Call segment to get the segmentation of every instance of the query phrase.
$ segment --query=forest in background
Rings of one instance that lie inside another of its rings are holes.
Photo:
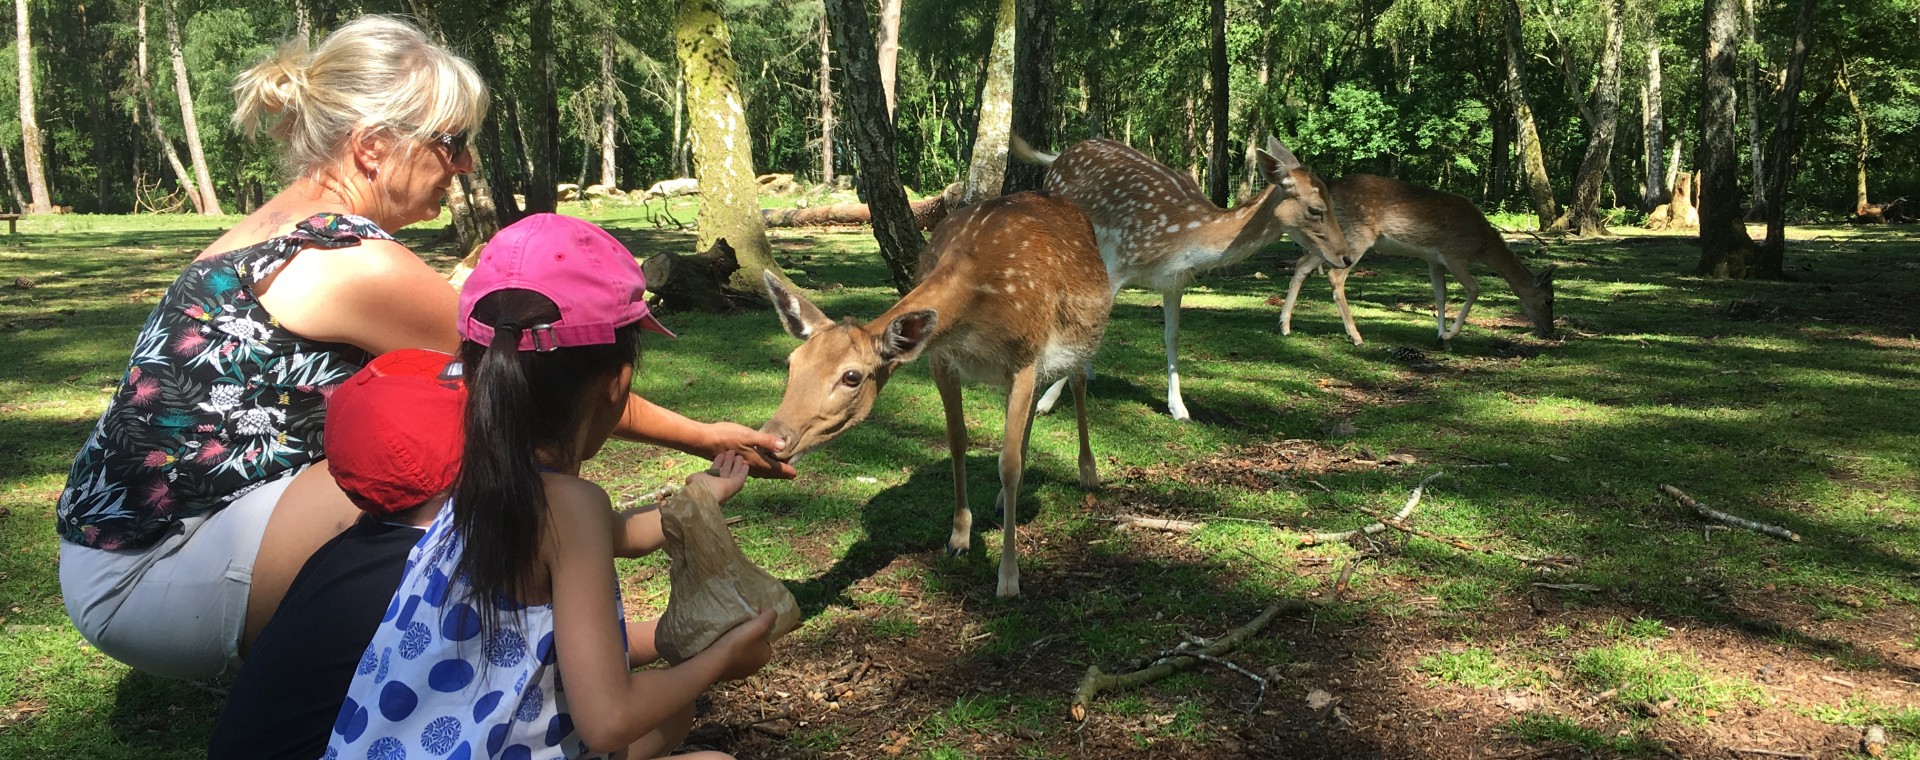
[[[1249,192],[1251,146],[1275,134],[1323,176],[1373,172],[1463,194],[1490,210],[1535,211],[1510,82],[1517,82],[1537,126],[1540,164],[1558,206],[1568,205],[1583,177],[1598,183],[1601,211],[1612,223],[1633,222],[1660,202],[1672,172],[1693,170],[1701,116],[1703,16],[1699,3],[1646,0],[1020,0],[1024,56],[1035,56],[1015,85],[1042,111],[1016,117],[1015,130],[1036,143],[1058,147],[1095,134],[1122,140],[1208,183],[1220,171],[1237,197]],[[30,205],[23,131],[37,131],[50,203],[83,214],[196,209],[181,183],[199,153],[218,208],[245,212],[283,180],[271,143],[246,141],[230,124],[233,77],[293,34],[317,38],[363,11],[412,16],[477,62],[495,94],[479,156],[496,197],[559,181],[633,188],[690,174],[684,80],[674,52],[676,4],[667,0],[399,1],[15,0],[13,47],[0,89],[23,109],[0,109],[9,208]],[[1799,162],[1783,200],[1792,219],[1842,219],[1866,204],[1920,193],[1920,1],[1798,2],[1737,0],[1736,129],[1743,206],[1758,209],[1770,189],[1757,174],[1777,125],[1803,3],[1811,9],[1797,143],[1786,143]],[[756,169],[817,181],[858,171],[847,130],[823,142],[823,109],[843,80],[820,81],[827,30],[822,3],[805,0],[724,0]],[[935,192],[967,173],[1000,1],[906,0],[899,5],[896,129],[899,177],[918,192]],[[1225,11],[1226,130],[1215,135],[1210,5]],[[1612,146],[1598,166],[1583,169],[1599,126],[1612,122]],[[1225,139],[1228,160],[1216,168],[1211,147]],[[20,73],[31,72],[31,99],[20,97]],[[1514,14],[1520,55],[1507,55]]]

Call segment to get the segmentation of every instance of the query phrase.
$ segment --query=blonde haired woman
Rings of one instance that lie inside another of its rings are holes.
[[[312,49],[296,40],[237,78],[235,123],[250,136],[264,127],[283,146],[290,184],[204,250],[171,286],[142,329],[121,385],[76,460],[58,506],[62,590],[68,613],[84,636],[102,651],[142,671],[178,678],[213,678],[236,665],[309,556],[359,516],[326,471],[322,448],[326,396],[372,357],[398,348],[419,347],[451,352],[457,347],[455,290],[389,233],[437,217],[451,177],[472,170],[469,138],[484,117],[488,91],[472,65],[398,19],[366,15],[339,28]],[[728,450],[745,452],[764,474],[790,476],[793,470],[766,462],[756,449],[779,449],[780,442],[739,425],[698,423],[634,397],[621,423],[624,436],[709,456]]]

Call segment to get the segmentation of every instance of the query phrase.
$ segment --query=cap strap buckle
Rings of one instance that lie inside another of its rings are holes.
[[[528,331],[529,338],[533,352],[551,352],[559,347],[558,341],[554,336],[554,326],[549,323],[533,325]],[[543,334],[545,336],[544,344],[542,338]]]

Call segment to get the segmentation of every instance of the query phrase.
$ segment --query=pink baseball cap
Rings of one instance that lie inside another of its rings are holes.
[[[485,246],[476,267],[463,284],[459,301],[459,332],[464,339],[483,344],[491,343],[495,329],[472,318],[472,309],[481,298],[501,290],[518,289],[536,292],[555,302],[562,316],[550,324],[527,326],[520,337],[519,350],[549,351],[555,348],[613,343],[615,329],[637,322],[645,329],[670,337],[676,337],[653,317],[644,299],[646,283],[638,262],[627,248],[600,227],[576,218],[546,212],[529,216],[499,231]]]

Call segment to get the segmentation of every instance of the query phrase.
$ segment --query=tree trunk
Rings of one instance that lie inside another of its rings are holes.
[[[7,176],[7,182],[10,195],[13,205],[12,210],[19,213],[25,213],[29,210],[25,203],[16,178],[12,161],[10,147],[0,142],[0,170],[4,170]]]
[[[1271,67],[1271,35],[1269,31],[1272,25],[1271,10],[1265,3],[1259,5],[1258,25],[1261,30],[1256,95],[1249,107],[1251,117],[1246,146],[1243,157],[1244,165],[1236,196],[1241,199],[1250,198],[1259,179],[1258,157],[1257,150],[1263,147],[1268,134],[1267,117],[1261,102],[1268,90]]]
[[[1015,0],[1000,0],[998,14],[980,106],[963,201],[964,206],[1000,194],[1005,179],[1011,126],[1017,16]]]
[[[833,95],[831,84],[830,32],[824,12],[819,21],[820,66],[818,76],[821,129],[821,182],[831,188],[834,181],[834,124]]]
[[[166,26],[176,90],[181,110],[182,123],[194,174],[203,202],[200,206],[201,214],[218,215],[222,213],[210,176],[198,127],[177,19],[176,0],[166,0]],[[25,0],[15,0],[23,5]]]
[[[149,85],[146,37],[146,4],[143,0],[137,8],[137,72],[139,80],[138,87],[145,119],[151,126],[154,137],[174,175],[198,214],[206,214],[206,198],[202,196],[171,141],[158,120]]]
[[[884,90],[887,113],[890,120],[896,108],[896,88],[898,45],[902,0],[879,0],[880,27],[877,42],[877,60],[881,85]]]
[[[1797,112],[1816,0],[1801,0],[1793,47],[1781,91],[1781,109],[1768,150],[1767,183],[1776,190],[1768,195],[1762,216],[1767,225],[1767,235],[1758,255],[1755,276],[1771,279],[1785,279],[1784,260],[1785,196],[1794,174],[1799,146]],[[1864,164],[1861,164],[1860,192],[1864,198]],[[1866,149],[1863,120],[1861,153]]]
[[[1509,106],[1500,104],[1497,100],[1489,105],[1489,114],[1491,121],[1491,150],[1486,195],[1488,205],[1497,209],[1503,207],[1513,183],[1512,165],[1513,142],[1516,125]]]
[[[1508,0],[1504,23],[1506,85],[1516,124],[1519,152],[1523,163],[1525,182],[1541,229],[1548,229],[1558,216],[1558,208],[1552,192],[1552,186],[1546,171],[1544,155],[1527,92],[1524,59],[1524,40],[1522,36],[1521,13],[1516,0]]]
[[[1852,85],[1847,61],[1843,58],[1839,64],[1836,84],[1847,97],[1857,125],[1854,164],[1856,179],[1854,215],[1858,216],[1866,214],[1870,205],[1866,164],[1871,148],[1869,128],[1857,91]]]
[[[615,43],[614,29],[608,28],[603,31],[601,55],[601,85],[603,97],[601,117],[601,168],[599,184],[611,189],[618,189],[616,138],[616,107],[618,99],[618,81],[614,75]]]
[[[1643,208],[1650,209],[1667,201],[1667,191],[1672,178],[1662,171],[1664,144],[1663,98],[1661,82],[1660,41],[1657,28],[1649,33],[1647,55],[1647,81],[1643,91],[1643,115],[1645,150],[1645,188],[1642,199]]]
[[[1107,49],[1110,34],[1097,34],[1093,43],[1093,51],[1085,66],[1087,108],[1085,114],[1088,132],[1091,137],[1105,137],[1107,133],[1107,112],[1102,73],[1103,63],[1108,60]],[[1102,22],[1106,0],[1086,0],[1090,29],[1104,29]]]
[[[1211,98],[1212,128],[1208,184],[1210,197],[1215,205],[1224,208],[1229,205],[1229,173],[1228,169],[1230,138],[1228,134],[1230,85],[1226,44],[1226,15],[1225,0],[1212,0],[1210,9],[1211,31],[1209,82]]]
[[[689,112],[703,115],[691,121],[695,176],[699,180],[702,197],[697,219],[698,233],[697,248],[705,249],[724,238],[736,252],[740,268],[731,274],[732,289],[742,293],[760,293],[762,272],[770,272],[785,280],[774,260],[759,212],[757,183],[750,135],[731,51],[730,34],[721,13],[719,0],[679,0],[676,17],[676,51],[687,82],[687,104]]]
[[[1700,275],[1721,278],[1745,279],[1754,276],[1757,250],[1746,231],[1738,181],[1740,165],[1735,136],[1737,117],[1735,108],[1736,60],[1739,42],[1737,0],[1705,0],[1702,72],[1701,140],[1696,149],[1696,161],[1702,178],[1699,197],[1701,258],[1696,271]]]
[[[1054,55],[1054,20],[1052,0],[1021,0],[1017,5],[1012,122],[1012,133],[1020,136],[1032,145],[1043,146],[1051,144],[1053,132],[1055,91],[1053,73]],[[1042,189],[1046,168],[1032,164],[1009,162],[1001,189],[1003,194]]]
[[[1593,94],[1594,104],[1591,110],[1594,114],[1588,146],[1574,183],[1573,201],[1566,213],[1555,225],[1579,235],[1610,234],[1597,210],[1602,188],[1606,183],[1619,112],[1619,74],[1623,32],[1624,0],[1601,0],[1600,5],[1605,41]]]
[[[1189,174],[1197,186],[1202,180],[1200,165],[1204,151],[1201,145],[1198,127],[1199,119],[1193,94],[1190,90],[1186,95],[1185,104],[1186,125],[1184,151]]]
[[[37,123],[33,83],[29,24],[30,16],[26,0],[16,0],[16,41],[18,64],[19,116],[23,142],[23,155],[31,199],[30,213],[47,214],[53,211],[47,186],[43,164],[43,139]]]
[[[554,213],[558,206],[556,172],[557,168],[559,119],[555,65],[555,40],[553,34],[553,0],[533,0],[530,11],[529,37],[532,68],[528,106],[517,123],[523,129],[530,128],[530,134],[523,137],[529,168],[527,186],[522,188],[527,213]]]
[[[860,163],[858,178],[862,193],[872,208],[874,233],[896,289],[902,296],[911,290],[924,241],[915,224],[896,168],[895,136],[885,97],[864,0],[824,0],[834,45],[841,53],[841,94],[845,96],[853,140]]]
[[[1753,182],[1749,204],[1749,213],[1755,215],[1762,213],[1767,197],[1766,167],[1763,161],[1761,103],[1759,86],[1762,73],[1758,53],[1761,49],[1757,42],[1757,18],[1752,0],[1742,0],[1743,43],[1756,53],[1749,60],[1747,73],[1744,79],[1748,109],[1749,164]]]

